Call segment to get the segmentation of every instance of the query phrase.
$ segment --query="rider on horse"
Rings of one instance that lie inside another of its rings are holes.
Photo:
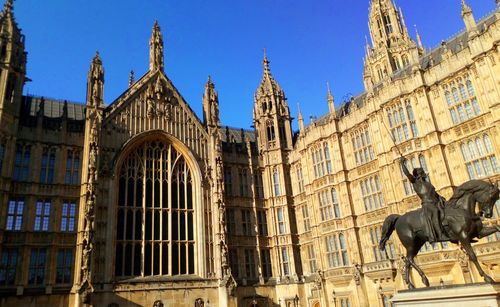
[[[408,170],[406,166],[406,158],[401,157],[400,160],[402,170],[412,184],[415,191],[421,200],[426,222],[423,224],[427,226],[425,230],[428,235],[428,241],[431,243],[444,240],[449,240],[442,228],[441,222],[444,216],[444,207],[446,200],[436,192],[435,188],[428,180],[428,176],[422,168],[414,168],[412,175]]]

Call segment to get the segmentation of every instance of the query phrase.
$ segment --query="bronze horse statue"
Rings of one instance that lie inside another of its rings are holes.
[[[491,218],[493,214],[493,207],[499,198],[500,191],[498,187],[498,183],[494,184],[479,180],[471,180],[461,185],[455,190],[453,195],[446,203],[444,207],[444,216],[442,220],[448,239],[438,239],[437,241],[450,241],[454,243],[460,243],[484,280],[489,283],[495,281],[484,272],[470,243],[476,238],[482,238],[500,231],[500,226],[487,227],[482,224],[481,217]],[[385,244],[395,229],[401,242],[406,249],[406,257],[404,257],[404,279],[410,290],[416,288],[410,279],[411,267],[416,269],[425,285],[429,287],[429,281],[420,267],[415,263],[414,258],[418,253],[421,247],[429,240],[429,236],[426,232],[425,216],[422,208],[400,215],[394,214],[387,217],[384,222],[379,247],[382,251],[385,250]],[[476,203],[479,203],[479,212],[476,214]]]

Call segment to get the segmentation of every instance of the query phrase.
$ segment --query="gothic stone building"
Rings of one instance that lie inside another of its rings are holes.
[[[474,177],[498,182],[500,175],[500,10],[477,22],[470,7],[462,1],[462,15],[467,29],[434,49],[425,50],[417,33],[416,41],[410,37],[401,12],[390,0],[372,0],[369,15],[371,44],[367,43],[364,76],[365,91],[337,108],[328,90],[329,113],[306,125],[298,114],[299,131],[294,135],[285,93],[271,74],[268,58],[264,58],[263,76],[255,95],[253,115],[255,130],[234,129],[220,125],[218,95],[210,78],[203,94],[203,120],[193,112],[164,71],[163,41],[158,24],[154,25],[150,45],[150,66],[148,71],[111,103],[103,102],[104,70],[98,53],[92,61],[88,75],[86,104],[22,95],[27,72],[24,39],[13,17],[12,0],[7,0],[0,17],[0,306],[343,306],[388,306],[391,296],[404,287],[401,274],[403,248],[394,236],[385,253],[378,250],[382,222],[390,213],[403,213],[421,206],[417,197],[401,171],[398,160],[400,153],[408,159],[410,168],[420,166],[427,170],[439,193],[448,198],[456,186]],[[482,281],[462,251],[452,244],[426,244],[417,259],[433,285],[478,282]],[[495,235],[475,243],[476,252],[488,273],[499,281],[500,240]],[[487,223],[498,223],[499,212]]]

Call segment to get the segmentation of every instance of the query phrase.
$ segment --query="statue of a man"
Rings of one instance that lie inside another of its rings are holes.
[[[427,222],[427,231],[429,242],[431,243],[445,239],[448,240],[447,236],[443,233],[440,221],[441,221],[444,216],[444,209],[445,199],[436,192],[435,188],[428,180],[427,174],[425,172],[422,168],[414,168],[412,173],[410,173],[406,166],[406,158],[402,157],[401,156],[400,161],[403,172],[412,184],[414,190],[421,200],[423,209]]]

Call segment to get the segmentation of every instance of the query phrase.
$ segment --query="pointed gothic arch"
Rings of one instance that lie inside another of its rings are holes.
[[[151,276],[204,275],[204,228],[201,179],[201,171],[192,152],[180,141],[163,131],[157,130],[139,134],[126,143],[117,157],[114,170],[115,178],[114,182],[116,194],[113,199],[114,225],[113,245],[115,270],[114,275],[116,279],[122,279]]]

